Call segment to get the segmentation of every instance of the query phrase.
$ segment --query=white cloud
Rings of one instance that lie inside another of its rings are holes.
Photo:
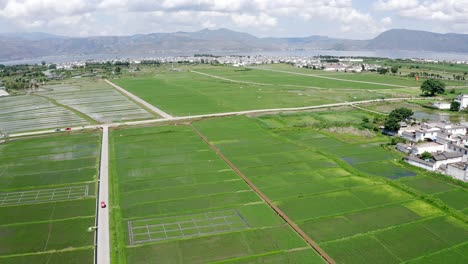
[[[391,26],[392,22],[392,19],[389,17],[385,17],[381,19],[381,22],[384,27],[388,27]]]
[[[61,1],[47,0],[27,0],[23,1],[19,0],[11,0],[6,2],[4,6],[0,11],[0,16],[8,18],[23,18],[30,17],[34,19],[41,17],[62,16],[83,14],[91,11],[94,9],[92,5],[91,1],[72,0]]]
[[[386,11],[393,10],[398,10],[412,8],[419,6],[420,4],[418,0],[379,0],[374,4],[374,8],[378,10]]]
[[[259,15],[239,14],[235,14],[231,15],[231,19],[233,20],[235,24],[241,27],[272,27],[276,25],[277,23],[277,19],[268,15],[264,13],[262,13]]]
[[[163,0],[157,1],[136,0],[0,0],[0,18],[7,19],[20,29],[27,30],[41,26],[46,30],[54,32],[83,32],[82,27],[92,34],[112,31],[112,26],[117,34],[124,34],[156,31],[154,25],[158,25],[157,29],[173,30],[175,26],[195,30],[204,27],[212,28],[217,27],[231,27],[239,29],[247,29],[251,31],[270,30],[274,36],[274,29],[284,21],[294,20],[298,23],[304,24],[303,32],[308,32],[308,23],[317,22],[330,25],[337,32],[361,33],[371,34],[380,32],[385,26],[386,21],[376,20],[369,14],[354,8],[352,0]],[[162,21],[155,21],[157,16]],[[81,27],[76,30],[70,26],[77,27]]]
[[[439,27],[445,28],[446,31],[455,30],[459,32],[468,32],[468,0],[390,0],[386,1],[380,0],[373,6],[376,10],[387,11],[394,11],[399,16],[407,19],[425,21],[430,21],[437,22]]]

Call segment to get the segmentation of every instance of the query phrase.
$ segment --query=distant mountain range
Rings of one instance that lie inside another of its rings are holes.
[[[197,32],[185,32],[142,34],[127,36],[116,36],[86,37],[82,38],[59,36],[43,33],[0,33],[0,61],[39,58],[49,56],[73,56],[103,54],[116,56],[124,54],[127,56],[147,54],[147,56],[175,53],[185,53],[189,54],[202,53],[228,52],[234,54],[238,52],[252,52],[314,50],[401,50],[468,53],[468,35],[462,34],[441,34],[422,31],[395,29],[384,32],[372,40],[355,40],[331,38],[324,36],[313,36],[301,38],[261,38],[245,33],[237,32],[226,29],[211,30],[205,29]]]

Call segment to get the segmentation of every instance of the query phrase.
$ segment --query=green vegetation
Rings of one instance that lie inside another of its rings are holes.
[[[111,131],[111,174],[115,176],[112,185],[113,201],[111,206],[113,223],[112,257],[114,262],[123,263],[146,263],[148,258],[157,259],[162,262],[205,263],[209,261],[225,261],[245,258],[253,260],[262,258],[266,255],[273,255],[292,250],[301,250],[308,245],[274,213],[224,161],[201,140],[189,126],[168,126],[164,127],[138,128]],[[237,223],[224,230],[220,222],[216,232],[211,229],[215,220],[199,220],[198,234],[193,232],[191,220],[218,215],[225,215],[236,211],[241,217],[228,218]],[[305,263],[323,263],[323,260],[314,253]],[[168,238],[160,237],[159,232],[161,223],[165,225]],[[140,233],[139,226],[148,226],[153,233]],[[179,231],[178,223],[189,229]],[[212,250],[215,245],[220,250]]]
[[[462,245],[468,238],[467,227],[465,223],[453,217],[442,207],[425,201],[429,200],[416,191],[407,192],[399,183],[411,182],[417,174],[393,161],[396,156],[381,147],[387,140],[376,136],[373,143],[363,139],[367,137],[364,132],[345,137],[340,134],[348,130],[330,130],[331,127],[349,126],[359,128],[362,124],[363,117],[353,119],[354,111],[343,111],[330,112],[325,111],[305,114],[277,115],[260,117],[256,119],[241,117],[225,118],[198,122],[194,125],[214,144],[256,185],[271,199],[329,254],[339,263],[354,263],[373,262],[397,263],[421,258]],[[404,246],[399,247],[397,240],[409,236],[415,241],[405,243],[408,252],[402,252]],[[459,193],[444,197],[440,196],[448,201],[462,201]],[[315,125],[325,115],[328,122]],[[455,209],[464,210],[465,206],[453,204]],[[457,258],[459,254],[454,252],[448,258]],[[229,127],[229,130],[218,131],[218,127]],[[439,230],[448,230],[447,234],[439,233]],[[434,230],[434,235],[429,234],[427,230]],[[420,231],[422,237],[416,237]],[[334,119],[341,121],[329,122]],[[369,120],[373,117],[366,115]]]
[[[450,107],[450,111],[459,111],[460,107],[460,102],[456,101],[452,101]]]
[[[421,100],[414,103],[385,101],[356,108],[348,106],[290,114],[280,113],[262,116],[214,118],[188,123],[152,127],[117,127],[110,131],[110,173],[111,251],[112,263],[151,263],[156,259],[163,263],[324,263],[323,259],[260,198],[194,130],[198,130],[277,206],[338,263],[465,263],[468,237],[468,194],[465,184],[402,163],[400,154],[389,148],[398,142],[378,133],[384,124],[387,129],[396,130],[399,122],[419,112],[427,102]],[[88,227],[94,226],[96,180],[100,139],[97,133],[72,132],[67,134],[58,133],[53,137],[19,138],[0,145],[0,215],[7,216],[0,219],[0,263],[90,263],[93,257],[93,232],[87,232]],[[420,82],[408,77],[412,73],[404,66],[393,64],[381,65],[393,74],[329,72],[294,68],[288,65],[263,65],[256,68],[241,68],[222,66],[177,64],[176,68],[148,60],[136,68],[128,64],[88,64],[72,71],[82,76],[116,76],[115,82],[149,102],[174,115],[190,115],[253,109],[304,106],[394,97],[418,96]],[[81,79],[50,83],[35,96],[18,96],[0,100],[0,128],[7,127],[9,132],[49,129],[56,126],[155,118],[152,114],[99,80]],[[459,81],[448,80],[446,74],[433,72],[448,85],[460,85]],[[389,114],[386,120],[380,112]]]
[[[421,158],[424,159],[428,159],[432,157],[432,154],[426,151],[425,152],[421,154]]]
[[[56,252],[36,254],[18,256],[10,257],[0,257],[0,261],[5,264],[25,264],[38,263],[61,264],[65,263],[70,264],[80,264],[89,262],[93,260],[94,250],[91,248],[85,248],[81,249],[77,249],[67,250]]]
[[[442,82],[438,80],[434,80],[428,79],[430,80],[425,80],[421,86],[421,90],[423,93],[424,94],[431,96],[433,96],[437,94],[441,94],[445,93],[445,83]]]
[[[406,96],[406,92],[394,91],[395,86],[385,84],[383,80],[381,85],[362,82],[349,82],[346,77],[341,80],[333,80],[310,76],[304,76],[287,73],[281,73],[255,69],[247,71],[240,71],[235,67],[207,66],[194,66],[185,68],[180,71],[171,71],[168,67],[151,68],[134,74],[138,76],[127,76],[112,81],[150,103],[173,115],[189,115],[271,108],[308,106],[321,104],[384,98],[396,96]],[[234,80],[228,81],[189,71],[191,70]],[[369,76],[365,81],[372,81],[373,76]],[[395,82],[390,79],[389,83]]]
[[[53,137],[41,137],[11,141],[0,145],[0,151],[2,155],[0,162],[1,179],[0,190],[0,214],[3,216],[0,221],[0,232],[2,236],[0,243],[0,263],[42,263],[45,259],[51,263],[85,263],[92,262],[93,257],[94,233],[86,230],[96,224],[94,219],[96,204],[95,191],[99,143],[100,136],[94,133],[79,133],[70,135],[60,134]]]
[[[386,119],[384,124],[386,129],[390,131],[398,131],[400,128],[400,123],[410,117],[414,114],[413,111],[407,108],[398,108],[393,110],[392,110]]]

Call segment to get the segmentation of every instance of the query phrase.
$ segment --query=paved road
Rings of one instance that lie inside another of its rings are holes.
[[[101,151],[100,167],[99,180],[99,186],[97,215],[98,221],[97,232],[97,264],[110,264],[110,247],[109,224],[109,208],[108,197],[109,199],[108,190],[108,163],[109,159],[108,154],[108,126],[103,126],[102,142]],[[108,207],[104,208],[100,208],[100,201],[105,201]]]
[[[392,87],[405,88],[418,88],[420,87],[415,87],[399,85],[383,83],[353,80],[343,79],[334,77],[319,75],[302,73],[294,72],[279,70],[260,68],[254,67],[250,67],[248,68],[266,71],[278,72],[282,73],[286,73],[295,75],[308,76],[325,79],[342,81],[358,83],[370,84],[386,86]]]
[[[105,81],[110,85],[112,86],[127,96],[136,101],[157,114],[162,117],[168,119],[168,118],[172,118],[172,116],[158,108],[150,104],[139,97],[133,94],[119,86],[113,83],[106,79]]]
[[[220,117],[255,114],[278,112],[304,111],[316,109],[337,107],[344,106],[351,106],[355,105],[379,102],[401,101],[422,99],[416,97],[414,98],[407,97],[403,98],[396,98],[380,99],[349,102],[337,103],[303,107],[283,108],[262,109],[220,113],[197,115],[156,119],[145,120],[116,123],[112,123],[100,125],[90,125],[82,127],[72,127],[71,131],[87,130],[92,129],[97,129],[103,126],[110,127],[129,126],[168,122],[191,121],[205,118]],[[9,135],[10,138],[25,136],[30,136],[54,133],[58,133],[51,129],[50,130],[46,130],[31,132],[27,132],[12,134]]]

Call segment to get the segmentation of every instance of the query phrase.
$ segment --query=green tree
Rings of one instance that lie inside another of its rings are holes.
[[[452,101],[451,105],[450,106],[450,111],[459,111],[460,107],[460,103],[456,101]]]
[[[391,111],[389,115],[389,117],[393,117],[394,118],[400,122],[412,116],[415,113],[410,109],[406,108],[402,107],[403,108],[398,108]]]
[[[398,71],[399,67],[398,69],[398,66],[392,66],[391,69],[392,74],[394,74],[395,75]]]
[[[378,68],[377,71],[378,73],[383,74],[385,75],[388,71],[388,69],[386,68]]]
[[[118,66],[115,68],[115,72],[116,74],[120,74],[121,72],[121,68],[122,67]]]
[[[425,159],[423,160],[430,159],[432,156],[432,154],[426,151],[421,154],[421,159]]]
[[[386,130],[393,131],[398,131],[400,128],[400,122],[410,117],[414,114],[413,111],[407,108],[398,108],[393,110],[392,110],[388,117],[386,119],[384,123],[384,126]]]
[[[386,130],[397,132],[400,128],[400,122],[397,118],[390,116],[385,120],[384,126]]]
[[[445,91],[445,83],[444,83],[439,80],[434,80],[430,79],[424,81],[421,86],[421,91],[425,94],[430,96],[434,96],[436,94],[443,94]]]

